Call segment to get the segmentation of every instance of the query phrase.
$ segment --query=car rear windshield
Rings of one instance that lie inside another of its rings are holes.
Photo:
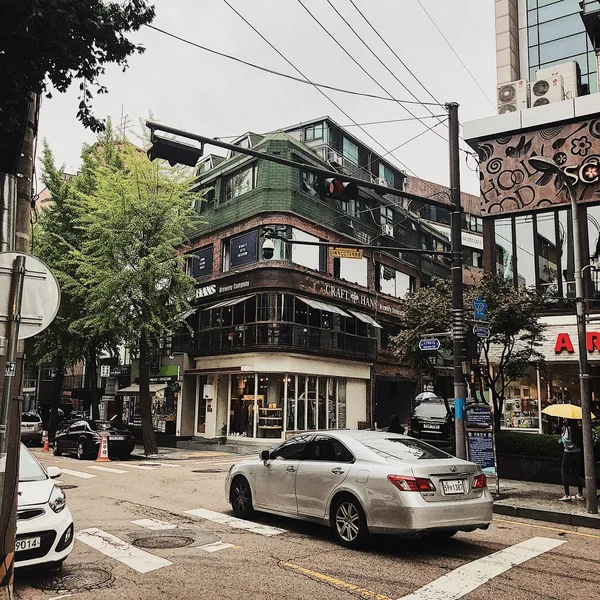
[[[116,422],[104,421],[91,421],[90,424],[91,429],[95,431],[107,431],[113,429],[127,431],[127,429],[121,424]]]
[[[428,459],[440,459],[453,458],[452,456],[434,447],[419,440],[410,438],[383,438],[374,440],[366,440],[362,443],[370,449],[382,457],[403,460]]]
[[[20,453],[19,472],[19,481],[21,482],[42,481],[47,479],[47,476],[38,462],[27,448],[23,445],[21,445]]]
[[[32,413],[23,413],[22,416],[22,422],[33,423],[37,423],[41,422],[41,418],[38,414]]]

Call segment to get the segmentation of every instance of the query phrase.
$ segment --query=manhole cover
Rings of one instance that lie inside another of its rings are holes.
[[[142,538],[138,538],[133,541],[133,545],[144,548],[153,549],[157,549],[178,548],[187,546],[193,543],[195,539],[184,536],[163,536],[151,536]]]
[[[207,469],[209,468],[205,469],[192,470],[192,473],[220,473],[225,472],[225,469]]]
[[[114,578],[108,570],[96,567],[88,567],[79,565],[72,568],[64,567],[60,572],[53,576],[49,577],[45,577],[35,580],[31,580],[31,584],[38,589],[47,591],[66,592],[71,593],[109,587],[113,584]]]
[[[60,489],[66,490],[71,489],[75,489],[79,487],[77,485],[67,484],[60,484],[57,486],[61,488]]]

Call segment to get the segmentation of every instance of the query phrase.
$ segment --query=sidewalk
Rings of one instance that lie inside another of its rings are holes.
[[[500,496],[494,496],[494,514],[525,518],[567,525],[600,529],[600,515],[591,515],[586,512],[586,503],[581,501],[560,502],[559,498],[564,494],[563,486],[540,483],[500,479]],[[572,493],[576,493],[577,489],[572,489]],[[495,486],[490,488],[495,491]]]

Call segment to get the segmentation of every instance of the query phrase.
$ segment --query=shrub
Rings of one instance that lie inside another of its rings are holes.
[[[499,431],[496,436],[496,447],[498,454],[511,454],[521,456],[552,457],[561,458],[563,453],[563,449],[562,445],[558,443],[560,436],[556,435],[527,433],[511,431]]]

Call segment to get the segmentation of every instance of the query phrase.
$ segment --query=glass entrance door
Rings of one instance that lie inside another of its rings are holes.
[[[204,436],[206,431],[206,408],[207,404],[206,399],[204,396],[204,387],[207,383],[207,376],[200,376],[197,381],[198,387],[196,396],[195,419],[195,429],[194,434],[200,436]]]

